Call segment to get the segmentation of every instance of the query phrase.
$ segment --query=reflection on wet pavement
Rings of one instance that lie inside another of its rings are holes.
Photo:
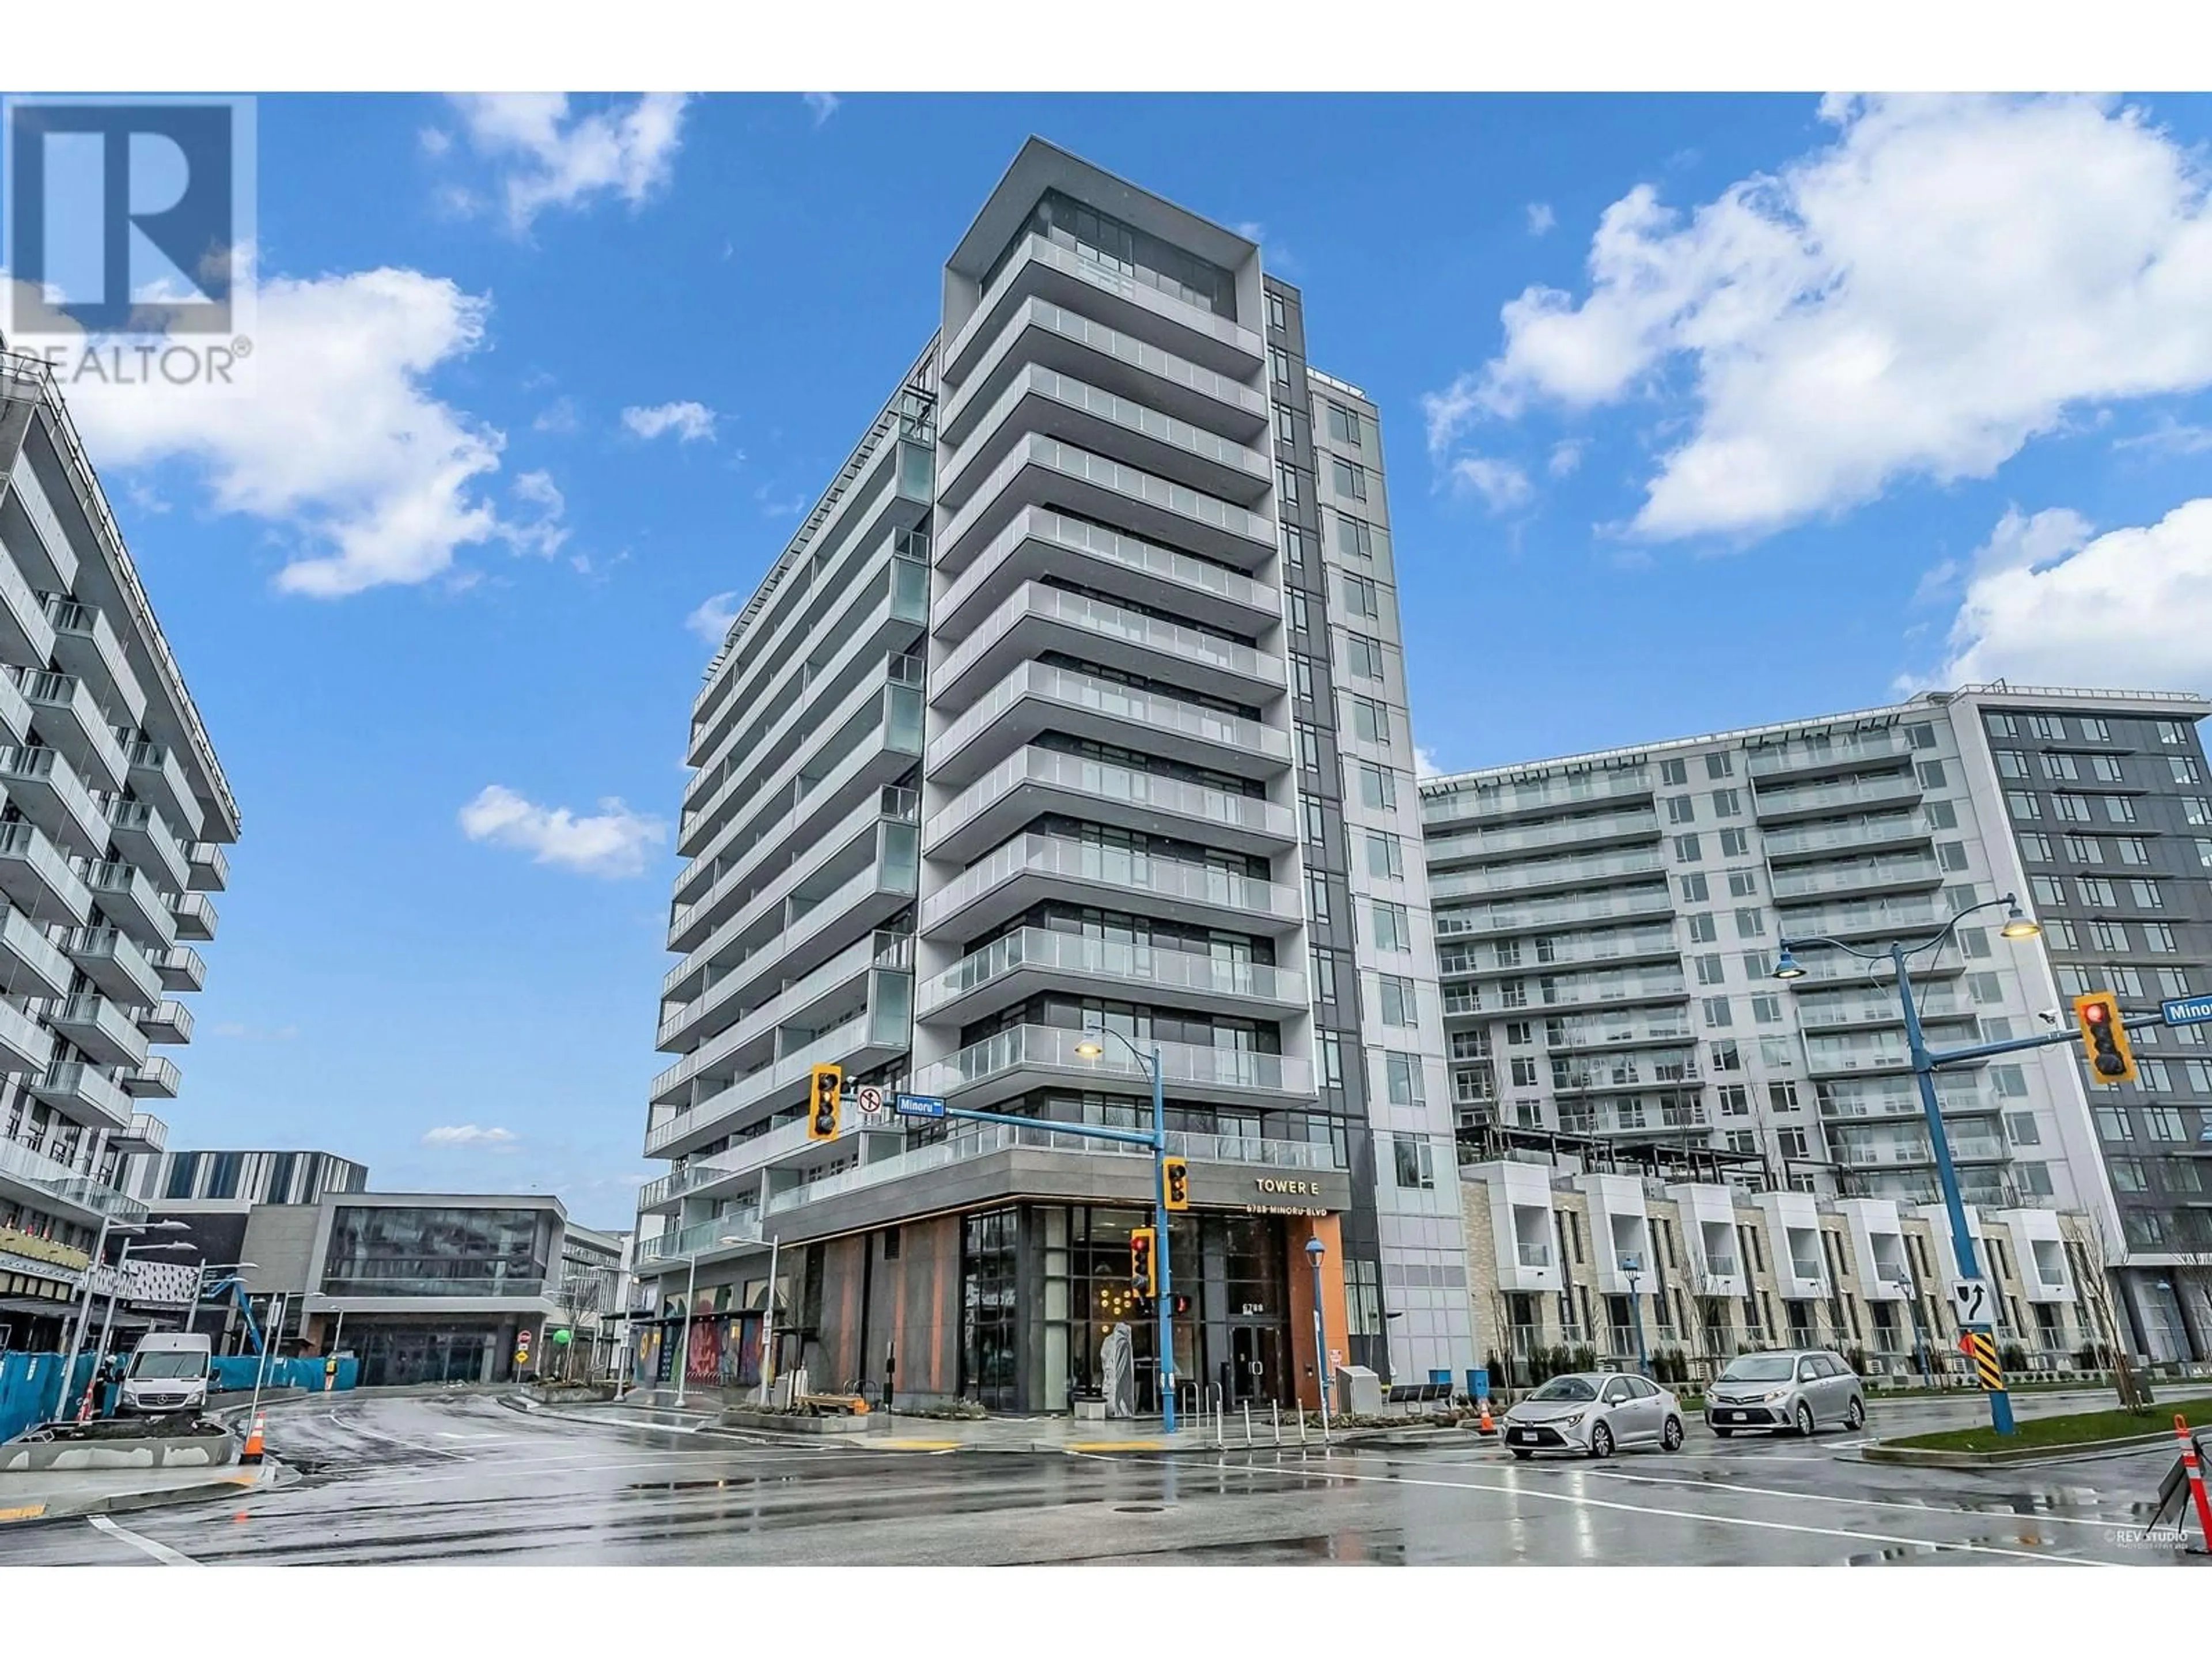
[[[149,1511],[133,1520],[143,1535],[202,1565],[445,1561],[702,1565],[847,1561],[934,1565],[1097,1562],[1388,1565],[1433,1564],[2155,1565],[2176,1559],[2171,1543],[2141,1534],[2167,1456],[2156,1453],[2068,1466],[2045,1477],[1900,1469],[1857,1462],[1852,1441],[1717,1441],[1697,1431],[1681,1452],[1515,1464],[1492,1444],[1448,1439],[1430,1449],[1263,1448],[1191,1455],[1030,1453],[934,1455],[858,1445],[781,1445],[618,1421],[557,1420],[467,1395],[370,1398],[270,1414],[271,1446],[305,1478],[234,1508]],[[93,1528],[71,1522],[14,1528],[0,1538],[0,1563],[155,1564]]]

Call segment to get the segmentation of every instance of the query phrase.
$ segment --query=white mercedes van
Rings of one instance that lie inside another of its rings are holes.
[[[124,1376],[116,1408],[118,1415],[154,1415],[205,1408],[210,1382],[211,1342],[207,1335],[157,1332],[142,1338],[134,1350]]]

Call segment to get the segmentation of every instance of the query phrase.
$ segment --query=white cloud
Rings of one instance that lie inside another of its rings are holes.
[[[1638,397],[1663,397],[1687,374],[1697,404],[1687,438],[1661,459],[1633,528],[1650,538],[1761,533],[1873,498],[1898,479],[1982,477],[2082,406],[2212,385],[2212,216],[2200,162],[2135,109],[2094,99],[1977,96],[1824,100],[1835,139],[1770,174],[1744,179],[1684,217],[1642,185],[1608,208],[1592,241],[1586,297],[1534,286],[1502,308],[1506,345],[1497,359],[1429,399],[1432,439],[1449,444],[1480,417],[1513,417],[1539,400],[1583,410]]]
[[[520,233],[548,208],[574,209],[607,193],[617,194],[635,209],[667,184],[678,149],[689,94],[654,93],[586,115],[573,115],[566,94],[467,94],[454,98],[471,143],[478,154],[503,165],[504,203],[509,225]]]
[[[503,1127],[464,1125],[433,1127],[422,1136],[421,1145],[433,1147],[474,1147],[499,1152],[514,1151],[519,1143],[519,1138],[512,1132]]]
[[[533,429],[541,433],[557,434],[573,434],[580,428],[580,410],[573,397],[563,395],[557,398],[535,417],[532,422]]]
[[[2150,430],[2114,441],[2115,449],[2141,448],[2155,454],[2185,455],[2212,451],[2212,427],[2181,423],[2169,415],[2163,416]]]
[[[295,540],[295,554],[276,579],[282,590],[330,599],[382,585],[420,583],[447,572],[459,547],[510,537],[513,530],[481,494],[483,479],[498,470],[505,436],[434,396],[428,384],[434,372],[475,352],[483,342],[489,304],[446,279],[402,268],[307,279],[273,279],[260,285],[253,356],[231,386],[113,385],[79,378],[65,392],[101,467],[124,469],[185,458],[202,466],[216,508],[268,520]]]
[[[826,92],[806,92],[801,95],[813,118],[813,124],[818,130],[840,106],[842,100],[837,94]]]
[[[1492,458],[1468,455],[1456,458],[1450,465],[1448,475],[1455,487],[1481,495],[1492,512],[1503,512],[1527,503],[1533,496],[1533,487],[1524,471],[1512,463]]]
[[[637,437],[649,441],[672,431],[682,443],[714,439],[717,418],[714,411],[698,402],[687,400],[652,406],[625,407],[620,416],[624,426]]]
[[[1565,478],[1577,470],[1583,457],[1585,444],[1582,440],[1570,440],[1560,441],[1551,450],[1547,465],[1547,471],[1553,478]]]
[[[1416,745],[1414,750],[1417,779],[1442,775],[1442,769],[1437,763],[1434,750],[1429,747]]]
[[[525,521],[508,526],[505,533],[508,541],[519,550],[549,557],[558,552],[568,538],[569,532],[562,521],[565,514],[565,499],[548,472],[539,470],[519,475],[511,488],[511,495],[533,510],[532,516]]]
[[[501,785],[488,785],[458,816],[467,839],[529,852],[536,863],[555,865],[582,873],[608,877],[632,877],[644,872],[647,851],[667,840],[667,826],[662,820],[631,811],[618,798],[604,799],[598,815],[578,817],[567,808],[544,808]]]
[[[449,152],[452,143],[452,136],[443,129],[433,126],[421,129],[417,134],[420,145],[426,155],[434,157],[442,157]]]
[[[1527,204],[1526,212],[1528,233],[1534,237],[1542,237],[1556,227],[1557,218],[1553,210],[1548,203],[1537,202]]]
[[[1931,683],[1942,686],[2002,678],[2027,684],[2212,691],[2212,496],[2179,505],[2155,525],[2119,528],[2093,537],[2089,522],[2068,509],[2007,514],[1974,559],[1948,641],[1949,658]]]
[[[710,646],[719,649],[739,611],[738,590],[731,590],[708,596],[686,617],[684,626]]]

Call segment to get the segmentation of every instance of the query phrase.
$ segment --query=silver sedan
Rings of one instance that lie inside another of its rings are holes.
[[[1648,1445],[1674,1452],[1683,1444],[1684,1425],[1678,1398],[1641,1376],[1624,1374],[1586,1373],[1554,1376],[1509,1409],[1501,1424],[1502,1440],[1516,1459],[1527,1460],[1539,1451],[1562,1451],[1601,1458],[1625,1446]]]

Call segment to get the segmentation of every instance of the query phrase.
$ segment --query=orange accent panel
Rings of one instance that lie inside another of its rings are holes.
[[[1304,1246],[1317,1237],[1325,1249],[1322,1273],[1322,1322],[1325,1346],[1344,1357],[1340,1363],[1349,1363],[1347,1304],[1339,1218],[1333,1216],[1288,1218],[1285,1228],[1291,1345],[1298,1403],[1310,1410],[1318,1410],[1321,1403],[1313,1332],[1313,1276]]]

